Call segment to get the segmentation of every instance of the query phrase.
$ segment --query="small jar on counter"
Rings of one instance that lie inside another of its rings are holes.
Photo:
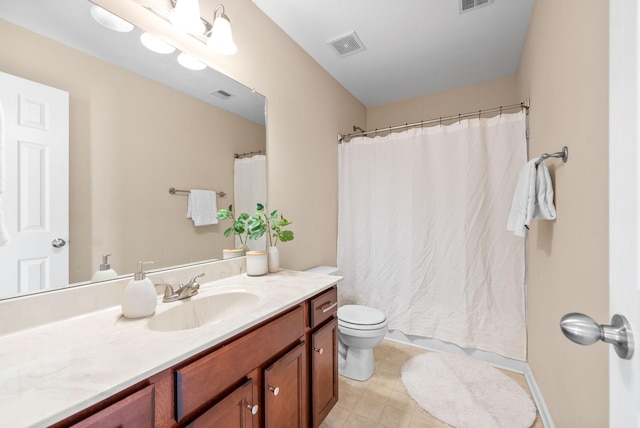
[[[260,276],[265,275],[268,271],[268,261],[267,252],[263,251],[248,251],[246,254],[246,271],[248,276]]]

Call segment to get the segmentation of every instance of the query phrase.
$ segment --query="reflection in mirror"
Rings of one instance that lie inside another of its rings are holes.
[[[139,260],[154,261],[154,269],[222,258],[223,249],[235,247],[233,239],[223,237],[224,223],[197,227],[187,216],[188,193],[171,195],[168,188],[213,190],[227,195],[215,199],[218,207],[226,207],[242,195],[234,187],[234,154],[265,150],[265,98],[210,68],[199,71],[184,69],[176,61],[179,52],[163,55],[145,49],[140,40],[142,32],[135,28],[130,32],[114,32],[98,24],[91,16],[91,3],[86,0],[21,0],[0,3],[0,31],[13,46],[0,52],[0,71],[67,92],[69,99],[68,236],[63,236],[69,256],[67,281],[43,279],[52,288],[89,281],[109,253],[109,267],[121,274],[131,274]],[[24,281],[7,281],[0,276],[0,299],[35,290],[31,280]],[[17,192],[3,194],[3,212],[18,212]],[[0,248],[0,271],[13,270],[3,262],[14,251],[12,238],[8,245]],[[7,176],[7,188],[18,180]],[[259,185],[265,186],[266,176]],[[60,166],[51,165],[50,171]]]

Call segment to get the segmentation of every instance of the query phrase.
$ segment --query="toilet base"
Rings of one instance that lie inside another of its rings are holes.
[[[339,365],[338,370],[340,375],[358,381],[366,381],[374,374],[375,368],[373,349],[370,348],[364,349],[349,347],[346,353],[346,358],[339,354]]]

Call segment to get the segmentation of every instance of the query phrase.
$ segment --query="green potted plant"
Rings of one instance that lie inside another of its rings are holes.
[[[250,233],[250,239],[257,239],[265,234],[267,235],[269,272],[277,272],[279,269],[279,252],[276,246],[278,242],[287,242],[294,239],[294,232],[285,228],[293,223],[275,210],[269,213],[266,212],[264,205],[259,203],[257,206],[257,213],[250,217],[249,223]]]
[[[232,222],[231,226],[224,231],[224,236],[228,237],[235,234],[239,239],[240,243],[240,247],[233,250],[223,250],[223,258],[231,258],[245,255],[247,250],[247,239],[249,239],[250,231],[248,224],[250,217],[248,213],[240,213],[236,219],[233,213],[233,206],[229,205],[228,209],[221,209],[217,211],[217,220],[225,220],[230,219]]]

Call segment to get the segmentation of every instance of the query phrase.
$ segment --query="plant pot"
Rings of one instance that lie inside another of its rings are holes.
[[[246,254],[246,249],[244,248],[238,248],[234,249],[223,249],[223,259],[228,259],[245,256]]]
[[[272,273],[278,272],[279,270],[279,251],[277,247],[273,246],[268,248],[268,271]]]

